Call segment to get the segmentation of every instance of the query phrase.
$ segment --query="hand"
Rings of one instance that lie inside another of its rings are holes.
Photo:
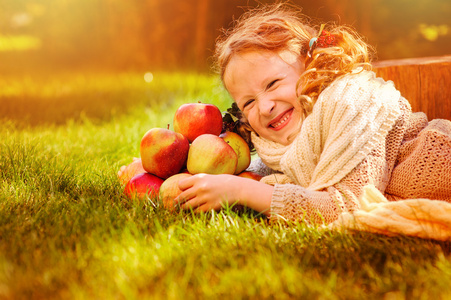
[[[179,187],[183,192],[174,200],[181,204],[181,209],[194,209],[198,212],[204,212],[212,209],[217,210],[221,208],[225,204],[233,205],[234,204],[241,204],[249,207],[255,210],[268,214],[273,190],[273,186],[268,185],[255,180],[232,175],[223,174],[219,175],[198,174],[182,180],[179,183]]]
[[[221,208],[224,203],[234,204],[238,200],[235,186],[240,184],[237,176],[224,174],[218,175],[198,174],[182,180],[179,183],[179,188],[183,191],[175,200],[181,204],[181,208],[186,209],[194,208],[198,211],[204,212],[212,209],[217,210]]]

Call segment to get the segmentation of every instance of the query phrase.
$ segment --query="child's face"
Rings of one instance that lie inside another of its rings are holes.
[[[224,73],[224,83],[230,94],[244,114],[252,128],[262,137],[287,146],[292,142],[293,136],[300,127],[303,115],[303,110],[296,96],[296,87],[300,76],[304,70],[304,65],[300,58],[289,52],[276,53],[270,52],[259,52],[255,51],[234,55],[231,59]]]

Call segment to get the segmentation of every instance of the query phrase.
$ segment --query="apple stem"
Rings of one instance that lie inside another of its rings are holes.
[[[167,128],[169,131],[170,127],[170,124],[167,124]]]

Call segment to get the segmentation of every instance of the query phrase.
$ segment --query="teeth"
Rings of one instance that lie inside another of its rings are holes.
[[[276,128],[283,124],[288,118],[289,117],[287,114],[286,116],[281,119],[281,120],[276,123],[272,124],[273,127]]]

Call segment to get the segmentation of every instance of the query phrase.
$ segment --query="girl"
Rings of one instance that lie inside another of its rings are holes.
[[[231,175],[195,175],[180,182],[179,186],[183,191],[178,200],[185,209],[193,208],[199,211],[221,208],[224,203],[245,205],[270,217],[304,221],[312,223],[331,223],[341,214],[359,209],[359,199],[365,185],[372,184],[391,201],[412,198],[425,198],[451,201],[451,122],[442,119],[429,122],[423,113],[412,113],[408,102],[391,83],[375,77],[370,65],[371,48],[351,29],[341,26],[331,26],[326,30],[309,26],[307,20],[297,9],[278,4],[249,11],[238,20],[234,28],[217,41],[216,54],[217,68],[224,85],[239,108],[240,132],[261,158],[253,162],[250,169],[265,176],[260,182]]]

